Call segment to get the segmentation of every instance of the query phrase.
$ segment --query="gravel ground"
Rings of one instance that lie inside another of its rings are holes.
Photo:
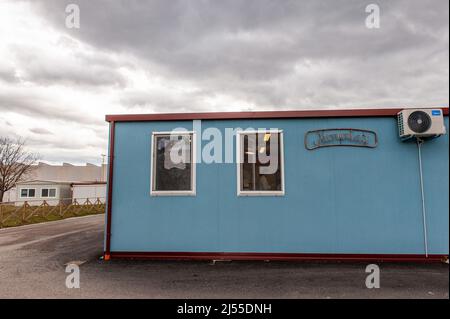
[[[377,289],[366,289],[365,284],[365,263],[259,262],[215,262],[157,261],[115,260],[106,262],[99,260],[102,251],[104,215],[96,215],[53,222],[4,229],[0,230],[0,298],[444,298],[449,299],[449,269],[447,264],[384,263],[379,265],[381,270],[381,287]],[[80,289],[68,289],[65,285],[66,277],[65,264],[72,262],[80,264]]]

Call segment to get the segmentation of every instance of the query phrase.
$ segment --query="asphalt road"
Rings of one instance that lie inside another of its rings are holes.
[[[377,289],[367,289],[365,285],[365,263],[316,263],[294,262],[218,262],[150,261],[114,260],[107,263],[98,259],[102,252],[103,234],[103,214],[59,221],[0,230],[0,298],[445,298],[449,299],[449,269],[447,264],[380,264],[381,274],[381,287]],[[65,283],[66,279],[65,264],[72,262],[80,264],[80,289],[67,289]]]

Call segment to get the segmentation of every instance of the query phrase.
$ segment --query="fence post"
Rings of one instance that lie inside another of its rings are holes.
[[[3,224],[3,206],[1,202],[0,204],[0,228],[2,228]]]
[[[26,208],[28,203],[29,202],[25,201],[22,207],[23,208],[22,213],[22,220],[23,222],[27,221],[25,220],[26,212]]]

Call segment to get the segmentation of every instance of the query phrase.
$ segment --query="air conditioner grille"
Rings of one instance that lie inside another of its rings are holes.
[[[408,125],[411,130],[416,133],[423,133],[430,129],[432,122],[431,118],[426,112],[420,111],[414,111],[409,115],[408,120]]]
[[[398,124],[399,134],[401,137],[404,133],[403,115],[402,113],[399,113],[398,116]]]

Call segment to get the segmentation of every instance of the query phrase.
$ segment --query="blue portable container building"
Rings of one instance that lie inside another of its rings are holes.
[[[131,115],[109,115],[105,118],[110,124],[108,194],[105,234],[105,259],[124,257],[140,258],[296,260],[303,259],[388,260],[441,260],[449,255],[449,134],[427,140],[421,147],[425,215],[423,210],[417,144],[413,141],[403,141],[399,138],[397,116],[400,109],[372,109],[368,110],[345,110],[163,114]],[[265,179],[256,173],[257,164],[240,165],[237,159],[241,155],[249,160],[253,153],[246,148],[253,139],[267,143],[271,135],[277,137],[280,153],[277,158],[279,171]],[[163,157],[170,153],[168,133],[176,131],[187,138],[191,162],[186,165],[169,162]],[[213,139],[220,139],[221,151],[214,149],[214,161],[203,159],[204,152],[211,155],[211,149],[204,150]],[[443,108],[444,122],[448,128],[448,108]],[[236,153],[226,154],[231,149]]]

